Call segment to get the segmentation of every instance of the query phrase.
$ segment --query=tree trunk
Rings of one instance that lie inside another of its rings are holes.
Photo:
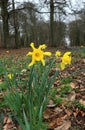
[[[55,46],[54,41],[54,5],[53,0],[50,0],[50,45],[54,47]]]
[[[18,34],[18,27],[17,29],[18,25],[17,27],[17,21],[15,9],[15,5],[14,0],[12,0],[12,7],[14,11],[13,17],[14,21],[14,30],[15,42],[15,47],[17,50],[19,41]]]
[[[9,26],[8,22],[9,16],[7,8],[8,2],[8,0],[4,1],[5,0],[1,0],[1,13],[3,24],[3,40],[4,44],[3,47],[8,48],[9,46]]]

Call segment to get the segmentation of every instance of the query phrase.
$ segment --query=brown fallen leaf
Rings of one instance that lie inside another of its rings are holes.
[[[82,59],[83,63],[85,63],[85,59]]]
[[[57,126],[63,125],[62,124],[62,122],[67,118],[67,114],[61,117],[57,117],[55,116],[51,121],[49,124],[49,126],[52,130],[53,129]]]
[[[71,81],[70,86],[73,88],[77,87],[76,86],[76,84],[72,82]]]
[[[71,110],[65,109],[65,111],[67,115],[67,116],[71,116],[72,112]]]
[[[55,129],[54,128],[61,125],[63,121],[62,118],[57,118],[53,119],[49,124],[49,128],[51,129]]]
[[[85,106],[85,101],[81,99],[79,101],[81,104]]]
[[[69,121],[63,121],[62,125],[55,128],[53,129],[56,130],[68,130],[71,126],[71,122]]]
[[[60,113],[64,110],[58,107],[55,107],[54,110],[55,111],[53,112]]]
[[[73,90],[69,95],[68,99],[69,97],[69,101],[74,101],[76,97],[76,94]]]
[[[47,108],[43,113],[43,118],[46,119],[52,118],[54,114],[54,112],[53,112],[49,109]]]
[[[7,116],[4,117],[4,123],[3,121],[4,125],[3,130],[17,130],[11,119]]]

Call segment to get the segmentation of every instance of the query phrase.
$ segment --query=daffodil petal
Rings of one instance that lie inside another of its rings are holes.
[[[32,52],[29,52],[25,55],[27,56],[32,55]]]
[[[35,65],[35,61],[33,59],[29,65],[28,64],[29,67],[33,65],[34,63]]]
[[[72,53],[70,52],[66,52],[65,54],[64,52],[64,57],[66,55],[70,55]]]
[[[40,45],[38,49],[45,49],[47,47],[44,43],[43,45]]]
[[[34,43],[33,42],[29,45],[31,46],[33,50],[35,50]]]
[[[45,60],[43,58],[41,61],[43,65],[44,67],[45,65]]]
[[[47,56],[51,56],[53,54],[50,52],[44,52],[44,55]]]
[[[13,76],[14,75],[10,73],[9,75],[8,73],[8,78],[11,80]]]
[[[61,62],[60,66],[62,71],[63,70],[65,69],[65,64]]]
[[[60,51],[56,51],[55,56],[57,56],[57,57],[61,56],[61,52]]]

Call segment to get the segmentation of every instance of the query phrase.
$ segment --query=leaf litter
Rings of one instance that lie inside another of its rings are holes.
[[[59,76],[56,79],[52,88],[53,89],[54,87],[56,92],[54,96],[55,100],[56,99],[60,97],[62,98],[62,102],[58,103],[56,103],[53,99],[49,99],[49,101],[46,109],[43,114],[43,121],[48,123],[48,130],[85,130],[85,57],[80,57],[76,59],[76,55],[78,54],[74,53],[77,54],[73,56],[74,60],[74,61],[70,67],[68,67],[64,70],[59,72]],[[8,116],[11,112],[9,109],[5,108],[2,106],[0,109],[0,120],[2,120],[1,116],[3,112],[3,121],[0,121],[3,123],[0,123],[0,130],[20,130],[20,127],[16,121],[12,117]],[[7,50],[0,50],[0,54],[2,58],[5,56],[10,57],[8,56],[12,55],[16,56],[15,60],[16,59],[26,54],[28,50],[27,47],[26,49],[25,47],[23,52],[22,49],[20,49],[12,51],[11,49],[8,54]],[[65,93],[62,89],[63,84],[64,86],[68,85],[69,84],[72,89],[71,91],[67,91],[67,89]],[[4,100],[3,99],[3,93],[6,93],[2,91],[0,93],[0,101]],[[2,83],[2,79],[0,79],[0,83]],[[51,50],[53,51],[52,48]],[[64,79],[63,81],[61,80]],[[80,56],[80,53],[79,54]],[[70,78],[67,78],[68,77]],[[62,93],[64,94],[61,94]]]

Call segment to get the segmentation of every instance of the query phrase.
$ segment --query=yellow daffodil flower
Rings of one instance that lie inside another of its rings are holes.
[[[62,62],[65,64],[71,64],[71,55],[70,57],[71,52],[68,52],[64,53],[64,54],[62,58]]]
[[[65,69],[65,65],[62,61],[60,65],[62,71],[63,70]]]
[[[11,74],[8,74],[8,78],[11,80],[13,78],[13,74],[9,73]]]
[[[65,52],[63,56],[68,55],[68,56],[72,53],[70,52]]]
[[[37,48],[34,47],[34,43],[31,43],[30,46],[32,47],[33,51],[34,52],[28,52],[26,56],[32,56],[32,60],[30,64],[28,65],[31,66],[34,64],[35,64],[36,61],[40,61],[43,65],[44,67],[45,63],[44,56],[51,56],[51,52],[45,52],[42,50],[46,48],[46,45],[45,44],[41,45]]]
[[[60,57],[61,56],[61,52],[60,51],[56,51],[55,55],[56,57]]]
[[[71,60],[72,60],[70,55],[71,53],[72,52],[67,52],[65,53],[64,54],[62,58],[60,59],[62,59],[61,66],[62,71],[63,70],[67,64],[71,64]]]

